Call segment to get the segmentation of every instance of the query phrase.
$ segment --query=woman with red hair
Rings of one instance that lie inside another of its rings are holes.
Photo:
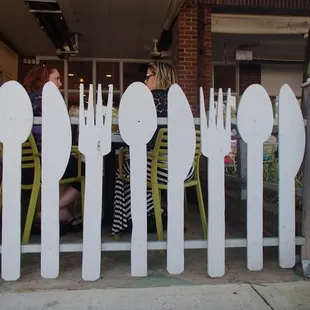
[[[59,89],[62,85],[59,72],[57,69],[46,64],[38,64],[30,70],[24,80],[23,84],[30,97],[33,109],[34,116],[42,116],[42,91],[45,83],[52,81]],[[68,209],[68,205],[75,201],[80,195],[81,188],[79,183],[72,183],[70,184],[60,184],[60,200],[59,204],[60,210],[60,219],[62,232],[70,231],[75,232],[81,231],[83,227],[82,219],[75,219]],[[77,175],[78,161],[74,156],[70,156],[69,162],[63,178],[70,178]],[[42,130],[41,126],[33,126],[32,133],[40,152],[41,149],[41,142]],[[33,176],[25,175],[26,182],[31,184]],[[40,230],[39,224],[35,224],[32,231],[36,232]],[[84,171],[85,168],[82,162],[82,170]]]

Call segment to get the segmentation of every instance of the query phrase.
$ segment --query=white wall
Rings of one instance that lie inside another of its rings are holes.
[[[277,96],[282,85],[286,83],[290,85],[294,92],[297,97],[301,96],[301,88],[300,86],[302,82],[303,68],[302,64],[266,64],[262,66],[261,79],[261,83],[263,87],[265,87],[268,92],[270,96]]]

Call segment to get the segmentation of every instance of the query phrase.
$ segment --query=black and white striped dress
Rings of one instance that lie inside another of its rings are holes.
[[[117,234],[127,229],[131,226],[131,206],[130,183],[124,183],[120,176],[119,171],[117,169],[114,198],[114,215],[112,229],[112,234]],[[157,112],[157,117],[167,117],[167,90],[154,90],[152,92]],[[152,216],[154,212],[154,206],[151,189],[147,189],[147,215]],[[158,168],[157,176],[158,180],[158,183],[167,184],[168,178],[168,170],[163,168]],[[130,166],[129,155],[128,153],[124,160],[123,169],[123,174],[125,178],[130,178]],[[152,158],[147,158],[147,180],[151,182],[151,170]],[[148,145],[148,151],[151,151],[154,147],[158,131],[160,126]],[[194,171],[192,168],[187,178],[188,181],[193,178]]]

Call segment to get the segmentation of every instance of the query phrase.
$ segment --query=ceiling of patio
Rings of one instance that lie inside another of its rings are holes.
[[[150,51],[144,47],[152,47],[152,40],[159,37],[164,25],[166,19],[170,1],[166,0],[99,0],[57,0],[62,6],[63,14],[71,32],[76,32],[81,33],[80,44],[80,52],[79,57],[98,57],[149,58]],[[47,55],[51,56],[56,55],[54,47],[40,27],[34,17],[28,10],[28,8],[23,0],[10,0],[1,4],[0,17],[0,35],[13,45],[23,56],[42,55]]]

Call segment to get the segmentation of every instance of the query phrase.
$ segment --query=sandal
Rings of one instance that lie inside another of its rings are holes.
[[[35,222],[37,223],[33,223],[31,231],[31,234],[36,235],[41,235],[41,223],[39,222]],[[62,224],[61,222],[59,226],[60,230],[60,236],[62,236],[66,234],[67,232],[65,228]]]
[[[73,218],[70,222],[63,224],[62,225],[66,227],[66,231],[69,232],[77,233],[83,231],[83,222],[81,217],[79,218]]]

